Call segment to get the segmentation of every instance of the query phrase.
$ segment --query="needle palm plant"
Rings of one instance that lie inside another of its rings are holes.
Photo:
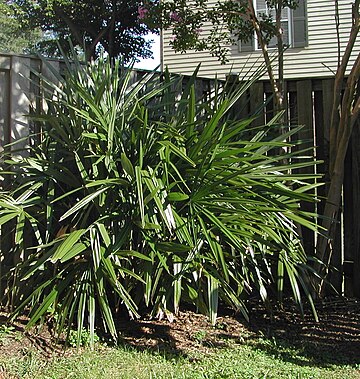
[[[215,323],[219,301],[224,301],[247,316],[245,300],[248,294],[258,293],[265,302],[276,290],[280,296],[287,281],[299,306],[303,292],[310,299],[307,278],[311,272],[298,234],[299,224],[316,231],[315,215],[300,210],[300,202],[315,201],[316,177],[299,173],[300,169],[315,163],[302,148],[292,149],[286,141],[300,129],[294,127],[285,135],[274,136],[279,129],[276,118],[259,129],[251,127],[252,119],[232,120],[229,111],[251,83],[229,94],[217,88],[207,100],[195,98],[196,71],[183,89],[181,78],[171,78],[167,72],[161,81],[155,73],[133,82],[131,71],[101,59],[86,65],[71,62],[65,78],[53,72],[57,80],[48,83],[47,111],[33,117],[42,124],[40,142],[21,158],[3,156],[8,168],[3,174],[12,177],[10,188],[0,194],[0,225],[11,225],[14,239],[13,250],[1,254],[18,254],[21,258],[11,271],[8,292],[12,297],[15,308],[14,317],[29,308],[30,327],[47,317],[53,317],[57,333],[76,326],[79,342],[84,327],[89,328],[91,341],[101,319],[105,331],[116,340],[118,315],[124,311],[133,318],[145,311],[157,317],[176,315],[182,302],[194,305]],[[287,153],[276,155],[282,147],[287,147]]]

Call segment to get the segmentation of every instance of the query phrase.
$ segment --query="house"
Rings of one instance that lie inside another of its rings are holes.
[[[335,1],[327,0],[300,0],[298,8],[294,10],[288,9],[283,10],[283,21],[284,39],[290,47],[284,54],[284,74],[287,79],[326,77],[332,76],[337,67],[339,59],[345,48],[352,22],[352,0],[338,0],[340,52],[338,48],[338,40],[335,17]],[[223,66],[218,59],[205,52],[190,51],[185,54],[175,53],[169,44],[172,36],[171,31],[165,31],[162,35],[162,68],[168,67],[171,72],[187,75],[191,74],[196,66],[201,62],[199,76],[212,78],[216,75],[220,78],[225,78],[230,72],[236,73],[252,71],[261,57],[261,52],[257,45],[255,35],[252,41],[245,44],[239,43],[233,46],[229,46],[228,63]],[[255,8],[258,12],[266,13],[266,0],[253,0]],[[360,52],[360,42],[358,37],[353,51],[350,66]],[[209,33],[210,27],[205,26],[202,32],[205,36]],[[210,0],[209,4],[215,4],[217,0]]]

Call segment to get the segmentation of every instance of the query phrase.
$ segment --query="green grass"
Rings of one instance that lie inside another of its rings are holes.
[[[143,351],[128,347],[113,348],[98,344],[94,351],[86,349],[69,356],[58,357],[46,360],[42,357],[40,353],[33,350],[22,351],[21,355],[5,358],[0,358],[0,378],[2,370],[6,372],[5,378],[38,379],[58,379],[62,378],[91,379],[99,378],[104,379],[128,379],[132,378],[141,379],[173,379],[244,378],[248,379],[263,378],[295,378],[308,379],[312,378],[343,379],[360,378],[360,365],[332,365],[315,362],[300,349],[278,345],[272,340],[261,339],[254,342],[250,342],[241,345],[233,344],[224,348],[209,348],[209,353],[205,355],[195,351],[186,357],[147,350]]]

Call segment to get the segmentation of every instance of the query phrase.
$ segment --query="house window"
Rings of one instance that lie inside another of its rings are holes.
[[[307,43],[306,7],[306,0],[299,0],[298,5],[296,9],[291,9],[287,7],[282,10],[281,22],[283,33],[283,38],[284,44],[292,48],[305,47]],[[261,15],[271,16],[275,18],[274,10],[268,6],[266,0],[253,0],[255,9],[258,17],[261,18]],[[255,32],[254,37],[246,42],[239,42],[240,51],[245,52],[252,51],[260,49],[257,40]],[[276,47],[277,39],[275,35],[269,42],[268,47]]]

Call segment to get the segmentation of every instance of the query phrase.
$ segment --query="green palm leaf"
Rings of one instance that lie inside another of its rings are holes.
[[[281,135],[280,115],[260,127],[252,127],[255,115],[242,120],[233,119],[231,109],[259,76],[260,72],[231,93],[218,82],[206,100],[197,98],[197,69],[184,86],[182,77],[174,77],[166,70],[161,81],[154,72],[133,83],[130,70],[102,58],[88,65],[67,61],[66,77],[56,74],[56,84],[39,75],[47,85],[47,111],[33,116],[42,126],[41,140],[24,159],[15,159],[5,153],[1,160],[8,165],[6,175],[13,178],[9,191],[0,192],[0,221],[15,237],[13,250],[24,259],[9,274],[14,285],[11,289],[17,314],[30,308],[30,327],[49,314],[57,313],[57,333],[76,328],[78,344],[84,327],[89,329],[92,344],[96,328],[102,328],[116,340],[118,335],[115,321],[120,311],[137,318],[145,307],[152,315],[178,313],[181,305],[190,302],[207,315],[215,325],[219,305],[226,303],[247,317],[246,297],[255,294],[265,302],[276,290],[280,299],[289,290],[300,307],[304,296],[311,302],[308,276],[317,274],[307,265],[312,252],[305,252],[299,237],[299,227],[305,227],[317,233],[317,215],[301,209],[300,203],[316,201],[317,175],[306,173],[315,163],[310,150],[302,147],[300,142],[292,142],[302,127],[291,127]]]

